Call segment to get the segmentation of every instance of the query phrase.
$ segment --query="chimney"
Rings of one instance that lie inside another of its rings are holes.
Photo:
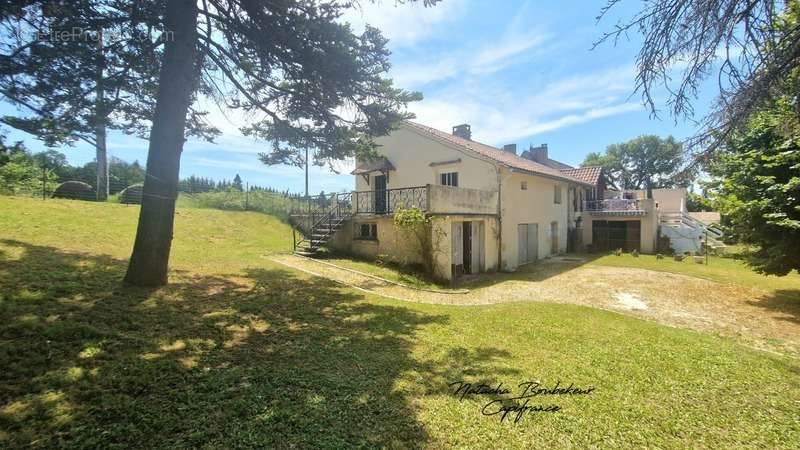
[[[534,161],[541,163],[547,162],[548,158],[548,149],[547,144],[543,144],[538,147],[534,147],[530,146],[529,151],[529,158]]]
[[[452,132],[453,135],[467,140],[471,140],[471,128],[469,124],[461,124],[453,127]]]
[[[517,155],[517,145],[515,144],[507,144],[503,146],[503,151],[506,152]]]

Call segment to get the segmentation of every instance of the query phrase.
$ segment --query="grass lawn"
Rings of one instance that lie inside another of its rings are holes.
[[[117,205],[0,197],[0,394],[0,447],[176,447],[377,448],[696,447],[746,447],[795,448],[800,440],[800,365],[797,360],[756,352],[719,337],[667,327],[610,312],[575,306],[531,302],[469,307],[407,303],[370,296],[303,273],[286,270],[258,256],[266,252],[288,251],[291,237],[284,224],[260,214],[179,208],[174,244],[172,284],[160,289],[139,289],[120,285],[133,237],[137,208]],[[459,381],[502,383],[517,394],[517,383],[535,380],[550,388],[557,382],[595,388],[590,394],[535,396],[530,404],[561,407],[559,412],[528,412],[519,420],[480,413],[496,396],[476,395],[459,400],[448,383]]]

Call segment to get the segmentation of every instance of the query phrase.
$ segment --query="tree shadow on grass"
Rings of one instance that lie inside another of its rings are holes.
[[[71,253],[18,241],[4,240],[0,242],[0,355],[4,368],[0,375],[0,445],[107,447],[111,446],[164,447],[207,445],[217,447],[418,447],[430,440],[424,426],[418,422],[411,396],[447,393],[447,384],[464,376],[487,380],[509,372],[495,370],[495,362],[509,354],[493,348],[452,348],[443,358],[422,360],[412,355],[416,334],[425,327],[447,325],[447,317],[371,301],[330,281],[283,270],[255,268],[236,276],[174,274],[172,285],[155,290],[120,286],[126,263],[109,257]]]
[[[779,319],[791,322],[796,324],[800,324],[800,290],[796,289],[782,289],[773,292],[760,298],[754,300],[748,301],[748,304],[766,309],[772,311],[780,313]]]

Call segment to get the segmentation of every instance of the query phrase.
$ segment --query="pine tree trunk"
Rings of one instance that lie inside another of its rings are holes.
[[[100,28],[98,41],[99,59],[96,84],[96,105],[95,116],[96,124],[95,129],[96,151],[96,199],[99,201],[106,201],[109,193],[108,178],[108,168],[106,138],[106,123],[107,117],[105,112],[104,97],[104,77],[105,59],[103,53],[103,32]]]
[[[95,133],[96,147],[96,199],[99,201],[106,201],[109,195],[108,174],[108,165],[106,143],[106,128],[104,123],[97,125]]]
[[[180,157],[183,145],[187,111],[190,103],[196,76],[195,65],[197,50],[196,30],[198,13],[195,0],[168,0],[165,18],[166,34],[165,52],[159,79],[159,86],[153,125],[151,131],[145,180],[140,214],[136,238],[125,281],[130,284],[142,286],[159,286],[167,283],[168,266],[173,230],[175,204],[179,178]]]

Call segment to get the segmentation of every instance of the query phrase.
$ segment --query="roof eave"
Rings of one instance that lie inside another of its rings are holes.
[[[507,168],[513,172],[523,172],[530,175],[543,177],[555,180],[579,184],[589,187],[594,187],[594,184],[571,178],[567,177],[561,177],[549,174],[523,169],[516,167],[500,162],[497,162]]]

